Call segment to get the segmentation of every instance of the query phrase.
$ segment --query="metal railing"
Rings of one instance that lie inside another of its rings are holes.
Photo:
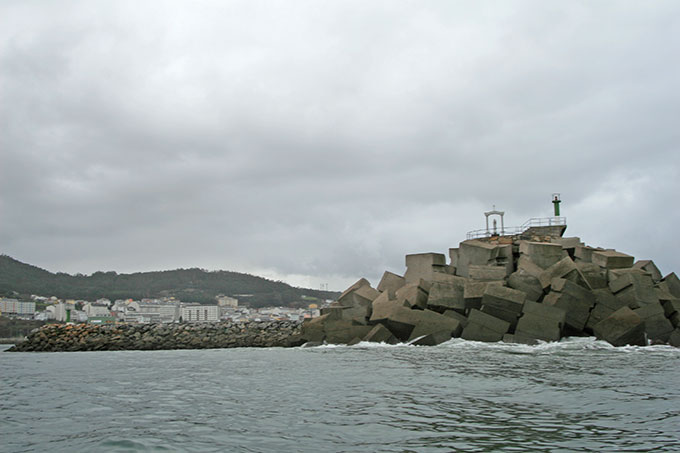
[[[525,222],[521,226],[504,228],[497,234],[501,236],[513,236],[521,234],[530,228],[535,227],[566,226],[566,217],[545,217],[543,218],[531,218]],[[468,240],[472,239],[495,236],[492,231],[485,229],[480,229],[476,230],[470,231],[466,234]]]

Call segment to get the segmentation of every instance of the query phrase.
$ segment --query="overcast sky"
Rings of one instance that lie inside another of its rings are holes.
[[[552,214],[551,193],[561,192],[568,236],[577,236],[590,245],[614,248],[642,259],[654,259],[663,273],[679,271],[680,119],[680,3],[676,1],[252,1],[3,1],[0,5],[0,252],[52,271],[88,274],[101,269],[128,272],[195,267],[249,272],[301,286],[339,290],[363,276],[376,285],[383,271],[404,272],[404,254],[431,251],[445,253],[465,238],[466,231],[484,227],[484,210],[504,210],[507,227]]]

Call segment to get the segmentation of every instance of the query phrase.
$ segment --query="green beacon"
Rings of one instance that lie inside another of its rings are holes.
[[[554,216],[559,218],[560,214],[560,202],[561,202],[559,193],[554,193],[552,196],[552,202],[554,206]]]

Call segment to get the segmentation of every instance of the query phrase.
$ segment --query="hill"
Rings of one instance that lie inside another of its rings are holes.
[[[0,255],[0,294],[9,295],[16,293],[30,295],[55,296],[62,299],[73,299],[94,300],[104,297],[112,300],[129,298],[136,299],[173,296],[183,301],[214,303],[216,295],[221,294],[237,297],[242,304],[252,307],[275,306],[301,306],[310,303],[309,298],[335,299],[340,293],[293,287],[285,283],[274,281],[248,274],[226,271],[208,271],[196,268],[126,274],[119,274],[115,272],[96,272],[91,275],[72,275],[64,273],[53,273],[29,264],[23,263],[7,255]],[[237,296],[245,294],[252,295],[248,297]]]

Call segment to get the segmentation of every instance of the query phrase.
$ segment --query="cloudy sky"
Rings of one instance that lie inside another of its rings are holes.
[[[551,193],[561,192],[568,236],[654,260],[664,273],[680,270],[680,214],[677,207],[680,190],[680,4],[676,1],[297,1],[4,1],[0,5],[0,252],[52,271],[89,273],[99,270],[126,272],[195,267],[249,272],[317,289],[322,282],[339,291],[363,275],[376,284],[384,269],[402,273],[405,253],[447,250],[465,239],[466,231],[484,227],[483,212],[497,206],[509,226],[552,213]]]

